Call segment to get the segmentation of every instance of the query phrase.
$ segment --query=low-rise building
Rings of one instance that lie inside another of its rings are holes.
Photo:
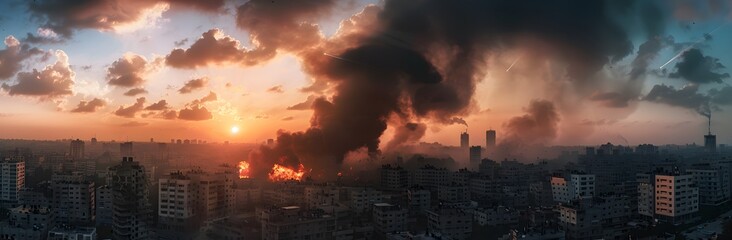
[[[384,236],[389,233],[400,232],[406,230],[407,225],[408,210],[400,207],[400,206],[393,205],[386,203],[376,203],[373,207],[373,217],[374,229],[380,236]]]
[[[442,207],[428,211],[427,210],[428,226],[427,231],[429,235],[434,236],[438,238],[459,240],[468,239],[471,237],[473,220],[472,210],[464,208],[450,207]]]

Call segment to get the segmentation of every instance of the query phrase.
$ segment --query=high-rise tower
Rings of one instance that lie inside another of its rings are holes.
[[[85,142],[79,139],[77,139],[71,141],[69,153],[72,159],[75,160],[79,160],[84,158],[85,150]]]
[[[708,134],[704,136],[704,142],[705,150],[709,153],[716,153],[717,144],[716,141],[716,135],[713,135],[711,131],[711,115],[707,115],[709,121],[708,124]]]
[[[469,135],[466,130],[466,132],[461,133],[460,138],[460,144],[461,148],[468,149],[470,145],[469,144]]]
[[[486,131],[486,148],[490,150],[494,149],[496,145],[496,131],[491,129],[491,130]]]

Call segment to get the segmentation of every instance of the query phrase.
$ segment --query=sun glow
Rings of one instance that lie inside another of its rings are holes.
[[[240,130],[238,126],[232,126],[230,130],[231,133],[233,134],[237,134]]]

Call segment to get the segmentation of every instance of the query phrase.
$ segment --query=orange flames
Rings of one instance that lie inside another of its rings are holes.
[[[305,172],[304,167],[301,163],[297,170],[283,166],[275,163],[272,169],[268,176],[271,181],[276,181],[297,180],[297,181],[301,180]]]
[[[249,178],[250,171],[249,167],[249,163],[248,163],[245,161],[240,161],[238,165],[239,171],[239,178]]]

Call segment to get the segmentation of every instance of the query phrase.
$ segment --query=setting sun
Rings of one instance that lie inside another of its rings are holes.
[[[230,130],[231,133],[234,134],[238,133],[240,129],[239,128],[238,126],[232,126]]]

